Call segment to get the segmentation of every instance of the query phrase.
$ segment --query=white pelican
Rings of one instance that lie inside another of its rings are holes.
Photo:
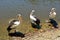
[[[52,7],[50,14],[49,13],[49,18],[55,18],[56,17],[56,13],[55,10],[57,9],[53,8]]]
[[[30,15],[31,22],[33,23],[36,22],[34,23],[39,24],[40,22],[40,20],[34,15],[32,14],[36,11],[34,10],[33,9]]]
[[[17,15],[18,19],[13,19],[9,21],[9,25],[7,29],[8,31],[9,33],[11,29],[13,29],[20,24],[20,19],[19,19],[21,16],[21,14],[19,14]]]
[[[33,28],[35,28],[40,29],[39,23],[40,25],[40,20],[35,16],[32,14],[36,11],[34,10],[33,9],[30,15],[31,23]]]

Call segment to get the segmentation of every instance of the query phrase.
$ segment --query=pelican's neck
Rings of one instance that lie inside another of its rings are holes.
[[[18,19],[20,22],[21,24],[23,20],[22,21],[22,16],[19,16]]]
[[[31,15],[32,17],[33,13],[32,11],[30,15]]]
[[[21,20],[21,16],[20,17],[19,15],[18,20]]]
[[[20,20],[20,17],[16,18],[19,20]]]
[[[56,11],[51,11],[53,13]]]

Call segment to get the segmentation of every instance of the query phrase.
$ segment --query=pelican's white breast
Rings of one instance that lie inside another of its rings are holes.
[[[14,22],[15,25],[19,25],[20,23],[20,21],[18,21]]]
[[[30,15],[30,19],[36,21],[36,18],[34,16]]]
[[[52,13],[55,15],[56,15],[56,12]]]
[[[56,16],[56,12],[54,12],[52,13],[51,11],[49,17],[51,18],[55,18]]]

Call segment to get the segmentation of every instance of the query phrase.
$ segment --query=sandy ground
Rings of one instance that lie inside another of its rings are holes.
[[[27,32],[26,37],[22,38],[18,37],[14,37],[13,36],[14,40],[60,40],[60,28],[58,29],[51,29],[45,30],[41,32],[40,30],[38,31],[36,31],[32,33],[28,33]]]

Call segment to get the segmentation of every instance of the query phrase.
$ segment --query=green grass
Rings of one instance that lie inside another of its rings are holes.
[[[8,33],[6,29],[8,26],[8,21],[10,20],[9,18],[6,22],[6,20],[2,20],[0,23],[0,40],[8,40],[9,38]],[[23,23],[17,27],[18,30],[23,33],[34,32],[34,30],[31,26],[30,22],[28,21],[23,21]],[[52,27],[47,25],[49,24],[42,22],[44,23],[40,23],[42,24],[42,29],[47,30],[45,29],[50,29]]]

